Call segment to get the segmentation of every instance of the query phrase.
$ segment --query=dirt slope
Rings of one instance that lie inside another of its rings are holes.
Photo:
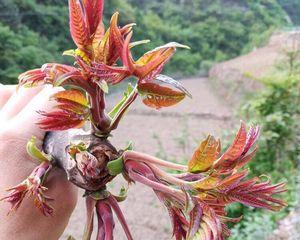
[[[280,32],[272,36],[267,44],[263,47],[255,49],[249,53],[227,61],[217,64],[210,69],[209,73],[209,77],[214,84],[218,89],[218,93],[222,95],[226,100],[232,103],[239,102],[239,99],[244,97],[245,95],[258,90],[262,87],[260,83],[252,79],[258,79],[271,72],[272,72],[274,65],[278,64],[281,60],[285,58],[286,51],[290,51],[292,49],[299,49],[300,45],[300,32]]]

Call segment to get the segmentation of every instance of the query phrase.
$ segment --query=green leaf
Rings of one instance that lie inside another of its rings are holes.
[[[115,176],[123,172],[124,168],[124,161],[122,156],[120,157],[115,160],[108,162],[107,167],[109,171],[109,173],[110,175]]]
[[[129,141],[128,145],[127,146],[124,150],[124,153],[126,151],[133,150],[133,145],[132,141]]]
[[[108,198],[111,194],[109,191],[105,190],[99,190],[101,191],[94,192],[89,195],[90,196],[94,199],[97,200],[102,200]]]
[[[109,112],[109,116],[113,119],[116,116],[120,109],[122,109],[123,105],[127,102],[126,101],[130,96],[135,89],[136,88],[133,88],[131,84],[128,84],[127,91],[124,92],[124,96],[120,102],[115,105],[113,109]]]
[[[123,185],[122,188],[120,190],[119,195],[116,196],[115,194],[114,197],[118,202],[122,202],[122,201],[126,200],[127,196],[127,192],[128,188],[125,188]]]
[[[72,56],[72,57],[76,56],[75,50],[73,49],[68,50],[64,51],[62,55],[65,56]]]
[[[103,80],[104,81],[97,82],[97,84],[104,93],[108,93],[109,89],[107,82]]]
[[[27,143],[26,150],[27,148],[27,153],[33,158],[39,160],[40,162],[51,161],[51,156],[46,154],[38,149],[36,145],[36,137],[33,136]]]
[[[148,40],[143,40],[130,43],[130,48],[136,47],[136,46],[149,43],[151,41],[147,39]]]
[[[76,240],[73,236],[69,235],[71,236],[68,236],[67,240]]]

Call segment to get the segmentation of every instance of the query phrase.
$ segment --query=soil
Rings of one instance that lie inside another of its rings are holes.
[[[300,210],[299,205],[297,208],[290,212],[288,216],[281,220],[278,227],[274,232],[272,236],[267,239],[268,240],[296,240],[300,239]]]
[[[222,130],[234,127],[238,129],[239,123],[238,119],[232,124],[231,117],[232,115],[230,107],[223,99],[219,99],[211,87],[208,79],[204,78],[182,79],[182,83],[193,95],[192,99],[186,99],[177,106],[157,111],[146,107],[138,100],[122,121],[118,129],[113,134],[112,142],[120,148],[124,148],[130,139],[134,144],[134,150],[143,152],[154,155],[165,153],[168,159],[184,162],[192,155],[193,151],[198,144],[200,140],[210,133],[222,137]],[[137,184],[130,186],[128,193],[128,198],[120,205],[131,229],[134,239],[158,240],[171,239],[172,233],[170,220],[167,212],[151,190],[144,186]],[[85,220],[85,212],[84,199],[80,197],[83,193],[81,190],[78,204],[63,235],[60,239],[65,240],[71,234],[76,240],[81,239],[84,228]],[[117,178],[110,186],[113,192],[117,193],[122,186],[127,184],[120,178]],[[126,239],[126,238],[116,218],[115,239],[120,240]],[[113,95],[107,101],[115,101],[120,98]],[[158,140],[164,144],[158,144]]]
[[[296,31],[289,32],[279,32],[273,35],[265,46],[253,49],[250,53],[217,64],[212,67],[209,72],[209,76],[213,81],[215,86],[218,90],[218,94],[228,101],[234,107],[238,106],[241,100],[255,92],[259,91],[264,87],[259,81],[263,76],[274,73],[274,66],[282,66],[282,61],[287,61],[287,53],[293,51],[299,50],[300,44],[300,33]]]

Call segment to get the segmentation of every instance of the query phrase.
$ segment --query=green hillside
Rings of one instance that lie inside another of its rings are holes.
[[[107,23],[111,14],[117,10],[121,12],[121,20],[123,24],[134,21],[138,24],[135,30],[139,39],[151,39],[151,43],[137,50],[136,55],[140,55],[144,51],[169,41],[177,41],[191,46],[192,51],[180,51],[168,66],[167,71],[177,74],[182,74],[186,75],[197,74],[206,69],[214,62],[231,58],[249,50],[254,46],[261,44],[272,30],[276,29],[288,24],[287,14],[276,0],[243,0],[237,1],[227,0],[156,0],[152,1],[140,0],[111,0],[106,2],[105,18]],[[67,1],[55,0],[0,0],[0,82],[15,83],[17,75],[25,70],[39,66],[45,62],[57,61],[62,62],[66,60],[60,55],[62,51],[74,47],[69,35]],[[287,8],[286,11],[290,13],[293,9]],[[287,4],[283,4],[284,9]]]

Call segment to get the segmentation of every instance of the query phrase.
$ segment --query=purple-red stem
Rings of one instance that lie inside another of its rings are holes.
[[[135,171],[134,164],[132,167],[128,160],[127,167],[127,169],[129,176],[132,180],[136,181],[148,186],[153,189],[166,194],[170,195],[176,199],[180,202],[185,202],[186,199],[183,192],[181,191],[165,185],[161,183],[151,180],[148,178],[143,176]],[[135,163],[133,160],[132,163]]]
[[[96,200],[95,200],[91,197],[87,196],[89,197],[86,197],[86,224],[84,233],[83,240],[90,240],[92,234],[93,228],[94,211],[96,204]]]
[[[94,93],[90,94],[91,110],[93,121],[98,129],[102,132],[106,133],[108,129],[110,124],[110,120],[107,115],[105,111],[106,106],[105,99],[105,94],[99,86],[95,85],[96,90]]]
[[[103,221],[100,216],[99,218],[98,216],[98,224],[97,239],[95,240],[105,240],[105,230]]]
[[[171,169],[181,171],[187,171],[187,167],[184,165],[182,165],[166,161],[160,159],[147,154],[142,153],[134,151],[126,151],[125,153],[124,151],[123,157],[125,161],[130,160],[136,161],[139,162],[149,163],[157,165]]]
[[[31,175],[32,177],[33,175],[36,179],[36,177],[40,179],[44,176],[44,175],[49,169],[51,167],[50,162],[46,161],[43,162],[38,166],[34,169]]]
[[[118,218],[122,226],[128,240],[133,240],[133,238],[130,231],[124,216],[121,209],[120,208],[117,202],[113,196],[110,196],[107,200],[110,205],[114,211]]]
[[[148,164],[149,166],[153,171],[157,177],[166,181],[171,184],[182,187],[189,187],[191,183],[192,182],[188,182],[179,178],[177,178],[167,173],[158,167],[153,164]]]
[[[102,222],[98,220],[98,224],[100,224],[98,228],[98,233],[97,240],[113,240],[113,235],[114,223],[112,210],[110,206],[104,201],[101,201],[101,200],[97,202],[96,206],[98,218],[102,220]],[[104,239],[103,236],[103,229],[104,231]],[[104,228],[101,227],[105,226],[104,227]]]

